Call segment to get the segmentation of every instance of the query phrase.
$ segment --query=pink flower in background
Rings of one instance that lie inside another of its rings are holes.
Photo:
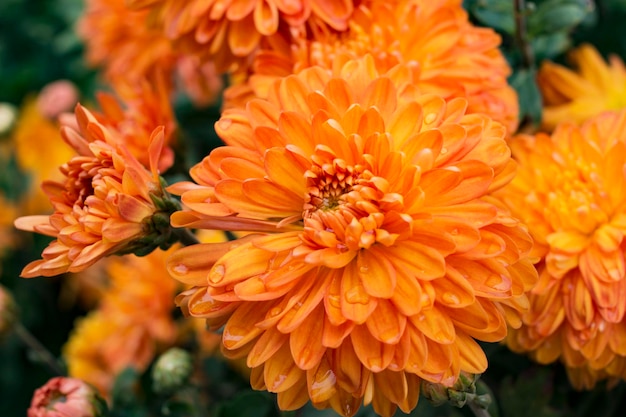
[[[31,405],[27,412],[27,417],[96,417],[103,416],[105,407],[104,403],[93,388],[79,379],[64,377],[56,377],[51,379],[43,386],[35,391],[31,403]]]

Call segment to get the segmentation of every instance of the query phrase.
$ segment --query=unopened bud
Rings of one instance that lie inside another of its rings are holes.
[[[171,348],[159,357],[154,366],[152,373],[153,388],[155,392],[163,394],[171,393],[183,387],[188,382],[193,370],[192,356],[186,351],[179,348]]]
[[[98,395],[94,388],[79,379],[66,377],[56,377],[51,379],[43,386],[35,391],[31,403],[30,407],[27,412],[27,417],[103,417],[107,415],[108,411],[105,401]]]
[[[0,137],[8,136],[12,130],[16,122],[18,113],[16,107],[9,103],[0,102]]]

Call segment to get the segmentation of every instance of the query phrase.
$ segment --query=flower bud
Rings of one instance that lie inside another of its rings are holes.
[[[17,118],[17,111],[16,107],[9,103],[0,102],[0,137],[8,136],[13,128],[16,122]]]
[[[184,386],[189,379],[193,370],[192,357],[187,351],[179,348],[171,348],[160,356],[156,362],[152,371],[152,376],[153,388],[155,392],[163,394],[171,393]]]
[[[51,379],[43,386],[35,391],[32,399],[30,408],[27,411],[27,417],[103,417],[107,415],[107,407],[104,401],[91,386],[79,379],[67,377],[56,377]]]

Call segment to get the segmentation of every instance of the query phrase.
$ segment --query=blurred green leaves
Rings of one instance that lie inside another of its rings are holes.
[[[481,25],[493,28],[503,36],[502,50],[514,70],[509,81],[518,93],[520,105],[520,122],[537,125],[541,118],[541,97],[535,81],[537,66],[545,59],[554,60],[574,45],[574,31],[583,24],[593,25],[596,21],[596,6],[591,0],[539,0],[534,2],[519,0],[466,0],[464,4],[474,20]]]

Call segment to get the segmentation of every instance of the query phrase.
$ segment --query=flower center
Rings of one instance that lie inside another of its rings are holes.
[[[316,211],[327,211],[336,209],[345,203],[344,195],[352,191],[353,187],[358,181],[365,168],[359,165],[353,166],[347,165],[343,160],[335,158],[331,162],[325,163],[316,163],[304,174],[307,178],[307,187],[308,193],[305,199],[303,218],[309,218]]]

